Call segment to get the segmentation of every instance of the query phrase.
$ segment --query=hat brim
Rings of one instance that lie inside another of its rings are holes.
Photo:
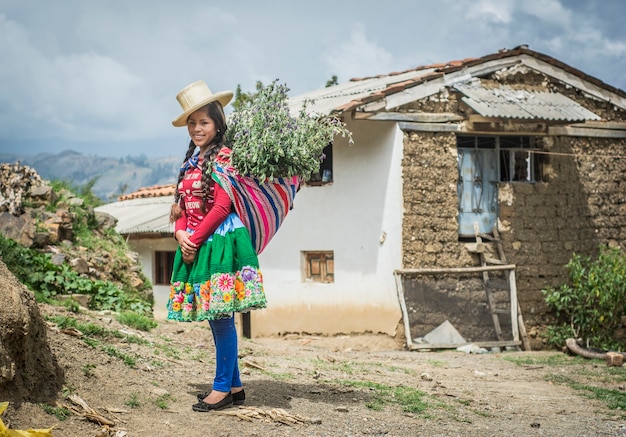
[[[212,95],[201,101],[192,106],[185,111],[174,120],[172,122],[173,126],[177,127],[181,127],[186,126],[189,115],[206,105],[214,101],[219,101],[222,105],[224,107],[231,101],[234,95],[233,91],[222,91]]]

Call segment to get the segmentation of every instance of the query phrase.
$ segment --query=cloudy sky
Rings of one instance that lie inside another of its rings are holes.
[[[203,78],[214,92],[241,86],[244,91],[253,91],[257,80],[267,84],[276,78],[289,86],[291,96],[321,88],[335,74],[340,82],[354,78],[403,70],[422,65],[472,57],[478,57],[523,44],[566,63],[619,88],[626,89],[626,0],[233,0],[229,1],[199,0],[0,0],[0,153],[33,154],[66,150],[103,156],[146,155],[150,157],[183,155],[187,144],[186,129],[172,127],[171,122],[180,112],[175,96],[186,84]]]

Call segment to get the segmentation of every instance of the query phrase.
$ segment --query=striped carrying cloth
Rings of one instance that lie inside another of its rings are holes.
[[[296,176],[285,178],[275,178],[261,183],[258,178],[239,175],[232,165],[230,158],[231,149],[223,148],[219,152],[212,174],[213,179],[227,192],[233,203],[237,214],[249,232],[257,254],[261,253],[280,227],[288,213],[292,209],[294,200],[300,184],[300,177]]]

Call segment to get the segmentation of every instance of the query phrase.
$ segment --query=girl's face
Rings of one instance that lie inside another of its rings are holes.
[[[216,126],[213,120],[208,115],[205,109],[199,109],[191,114],[188,119],[187,124],[188,132],[191,139],[196,146],[200,148],[207,146],[212,142],[216,135]]]

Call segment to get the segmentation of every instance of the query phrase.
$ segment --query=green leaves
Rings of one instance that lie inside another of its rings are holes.
[[[626,312],[626,259],[620,250],[601,246],[597,260],[574,254],[566,266],[569,272],[570,284],[565,284],[556,289],[550,287],[542,290],[546,304],[553,310],[560,321],[559,325],[548,327],[549,342],[561,347],[567,337],[582,338],[587,345],[607,349],[624,348],[613,337],[614,332],[620,327],[622,315]]]
[[[323,158],[323,150],[338,134],[347,137],[352,144],[351,134],[337,117],[322,115],[311,115],[307,113],[307,107],[310,102],[306,102],[297,117],[291,116],[287,102],[287,87],[276,80],[265,87],[257,84],[258,92],[244,101],[238,109],[230,117],[226,138],[232,150],[232,164],[239,173],[256,177],[260,179],[297,176],[307,179],[314,173],[318,172]]]

